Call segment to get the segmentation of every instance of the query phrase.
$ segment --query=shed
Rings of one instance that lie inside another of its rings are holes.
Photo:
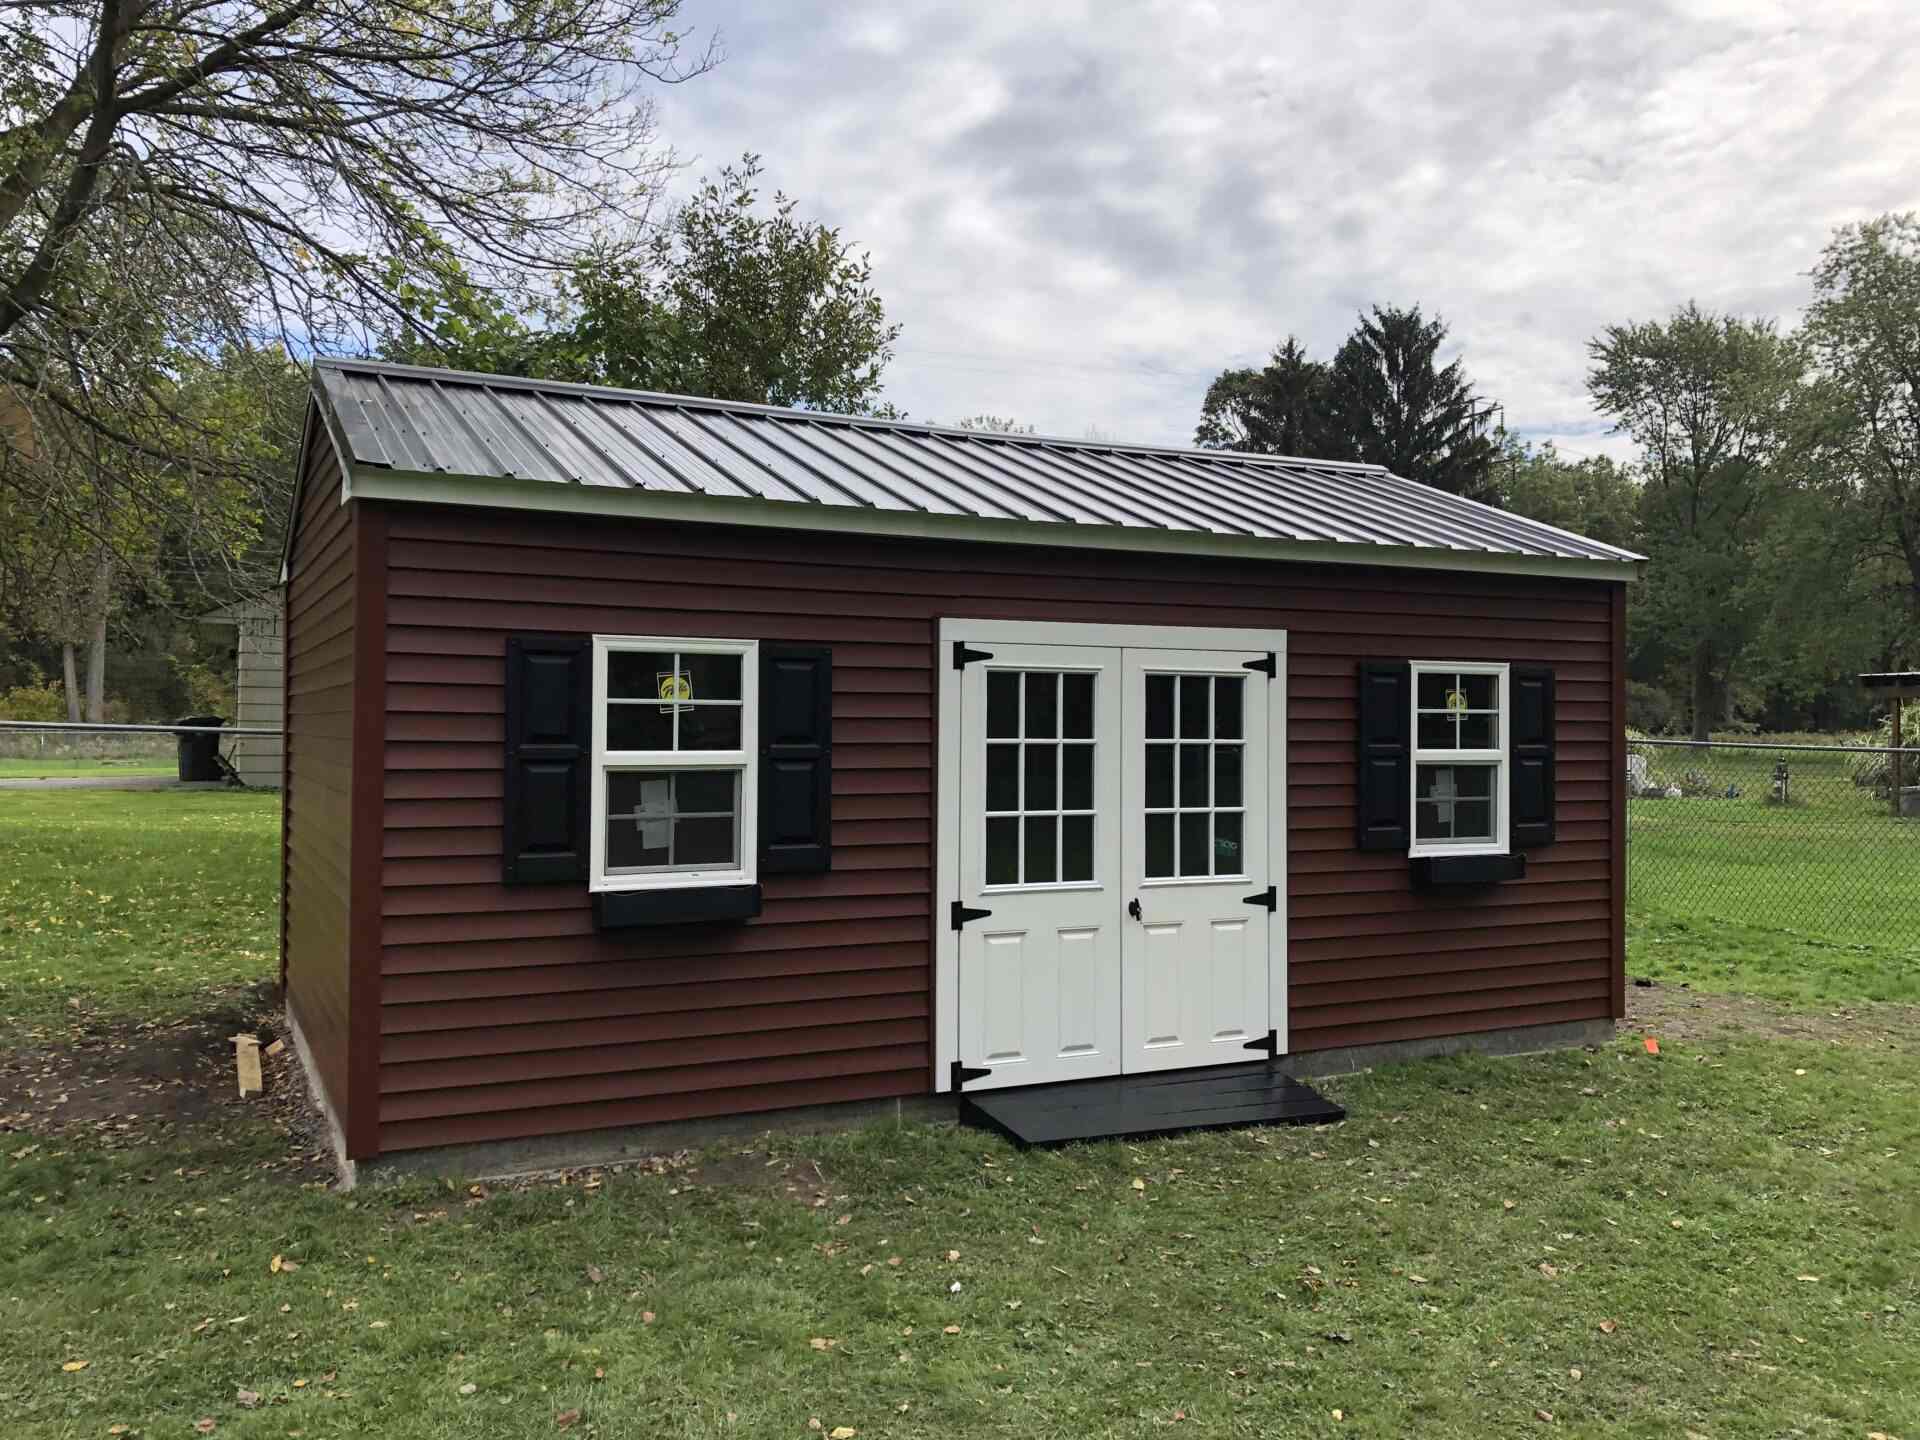
[[[1304,1074],[1461,1046],[1514,1050],[1597,1040],[1624,1011],[1624,601],[1640,557],[1360,465],[1011,435],[365,362],[316,362],[287,559],[287,770],[283,970],[292,1029],[348,1156],[474,1163],[544,1139],[570,1154],[644,1143],[665,1122],[886,1112],[1007,1089],[1268,1064]]]
[[[232,627],[236,633],[235,726],[278,730],[283,725],[284,645],[282,604],[276,599],[235,602],[201,617],[201,624],[211,627]],[[245,735],[233,738],[229,759],[244,785],[277,790],[282,784],[283,741],[273,736]]]

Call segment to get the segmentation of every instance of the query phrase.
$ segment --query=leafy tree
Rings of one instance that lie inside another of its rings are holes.
[[[705,183],[640,248],[602,247],[579,261],[550,294],[517,308],[471,278],[451,257],[439,256],[396,283],[413,317],[408,327],[391,333],[381,348],[390,357],[451,364],[461,368],[852,413],[873,412],[898,326],[889,323],[872,283],[870,260],[830,226],[798,218],[796,201],[778,192],[764,210],[756,183],[763,167],[750,155]]]
[[[1033,435],[1037,433],[1035,427],[1009,418],[985,413],[963,418],[955,422],[958,429],[987,433],[999,433],[1017,435]]]
[[[1703,740],[1724,712],[1727,678],[1767,612],[1769,595],[1756,578],[1756,557],[1779,503],[1795,484],[1789,442],[1806,366],[1804,350],[1769,321],[1715,315],[1690,302],[1666,320],[1610,326],[1590,343],[1589,388],[1594,404],[1641,447],[1643,547],[1651,558],[1646,585],[1629,612],[1631,640],[1674,655],[1687,669],[1693,735]]]
[[[1562,458],[1551,440],[1534,449],[1516,438],[1504,437],[1501,443],[1501,461],[1494,476],[1498,487],[1494,500],[1501,508],[1609,544],[1633,550],[1639,544],[1639,485],[1628,469],[1602,455],[1572,461]]]
[[[1816,422],[1834,457],[1872,522],[1865,540],[1868,555],[1895,561],[1909,614],[1920,618],[1920,215],[1896,213],[1837,229],[1812,272],[1815,295],[1804,326],[1823,380]]]
[[[1264,368],[1226,369],[1209,385],[1194,440],[1199,447],[1325,459],[1347,448],[1332,435],[1328,422],[1330,377],[1327,365],[1310,359],[1296,338],[1290,336],[1276,347]]]
[[[1383,465],[1398,475],[1473,499],[1490,500],[1498,493],[1494,465],[1498,449],[1487,422],[1493,408],[1476,395],[1458,358],[1442,366],[1437,357],[1448,333],[1442,319],[1425,320],[1418,306],[1407,309],[1375,306],[1360,321],[1335,356],[1328,373],[1326,417],[1330,435],[1321,453],[1327,458],[1355,459]]]

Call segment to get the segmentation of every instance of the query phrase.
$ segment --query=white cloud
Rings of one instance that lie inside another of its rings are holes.
[[[1262,6],[1192,3],[979,5],[728,0],[690,6],[689,19],[721,29],[729,57],[718,70],[663,97],[663,134],[704,171],[752,149],[764,155],[770,179],[872,251],[880,293],[905,329],[887,395],[917,416],[950,419],[982,410],[1014,415],[1049,432],[1185,442],[1211,374],[1258,358],[1289,332],[1329,355],[1367,302],[1417,303],[1447,319],[1475,380],[1517,430],[1577,454],[1620,451],[1585,399],[1586,341],[1609,322],[1662,315],[1684,300],[1791,320],[1806,296],[1804,275],[1834,224],[1920,204],[1920,177],[1910,160],[1920,8],[1902,0],[1806,5],[1760,0],[1554,5],[1522,0]]]

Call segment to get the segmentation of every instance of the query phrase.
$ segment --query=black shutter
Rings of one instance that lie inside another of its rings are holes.
[[[588,806],[591,745],[591,644],[587,636],[515,635],[507,639],[506,658],[503,883],[542,884],[585,881],[588,873]]]
[[[1366,851],[1407,851],[1411,842],[1411,728],[1410,663],[1405,661],[1363,661],[1359,663],[1357,848]]]
[[[760,871],[767,874],[825,872],[831,869],[831,722],[832,660],[830,647],[761,644],[760,697]]]
[[[1509,733],[1511,807],[1510,848],[1521,849],[1548,845],[1555,839],[1555,683],[1551,667],[1514,665],[1511,671],[1513,693]]]

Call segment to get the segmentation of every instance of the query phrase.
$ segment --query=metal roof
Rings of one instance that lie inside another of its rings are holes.
[[[317,360],[314,393],[340,456],[347,496],[448,501],[810,528],[1390,564],[1626,577],[1640,556],[1395,476],[1380,466],[960,430],[930,425],[364,361]]]

